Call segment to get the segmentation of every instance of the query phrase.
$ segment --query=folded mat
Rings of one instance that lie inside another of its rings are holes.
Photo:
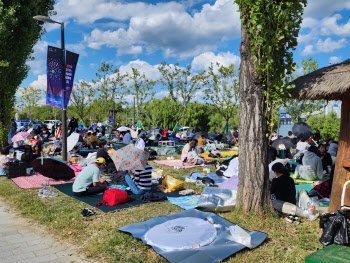
[[[197,204],[200,197],[200,195],[188,195],[190,196],[172,197],[168,197],[168,201],[186,210],[190,209],[195,208]]]
[[[177,166],[182,166],[182,161],[180,160],[154,160],[155,163],[164,165],[172,167]],[[202,167],[206,165],[187,165],[185,164],[184,168],[187,168]]]
[[[16,185],[23,189],[28,189],[32,188],[41,187],[48,185],[52,186],[55,185],[65,184],[74,182],[76,177],[66,181],[62,180],[55,180],[44,176],[40,174],[35,174],[37,175],[27,176],[23,176],[11,179]],[[77,175],[79,173],[75,173],[77,177]]]
[[[79,197],[73,195],[72,188],[72,183],[68,184],[65,184],[52,186],[61,192],[66,195],[74,198],[91,206],[95,207],[97,203],[102,202],[103,196],[103,194],[89,196],[85,196]],[[135,195],[130,192],[127,193],[132,196],[136,199],[125,204],[121,204],[114,206],[102,205],[96,208],[100,209],[101,211],[106,213],[109,212],[121,209],[128,208],[136,206],[143,204],[145,204],[141,202],[142,193],[141,195]],[[179,197],[182,195],[179,195],[178,191],[169,193],[158,192],[153,189],[152,188],[152,192],[159,196],[175,197]],[[111,188],[116,188],[116,185],[125,185],[125,183],[120,183],[118,184],[111,184]]]
[[[170,262],[179,262],[183,263],[198,262],[204,263],[219,262],[245,248],[247,247],[227,238],[230,236],[226,234],[226,229],[235,225],[231,222],[213,213],[200,211],[195,209],[190,209],[161,217],[157,217],[141,222],[132,224],[119,228],[120,231],[130,233],[133,237],[142,239],[143,243],[149,244],[149,230],[166,222],[170,223],[173,220],[184,218],[196,218],[204,220],[206,219],[217,226],[215,229],[216,233],[216,238],[211,243],[205,241],[205,237],[198,241],[202,243],[210,243],[205,246],[193,245],[192,248],[175,250],[165,250],[156,245],[152,245],[154,250]],[[173,239],[178,236],[178,242],[184,245],[188,243],[185,234],[191,232],[193,225],[189,224],[182,226],[176,226],[166,231],[168,235],[171,234]],[[248,232],[251,238],[251,242],[258,246],[264,242],[268,235],[264,233],[256,231]],[[164,235],[159,232],[159,240],[164,239]],[[166,241],[161,245],[168,245]],[[185,239],[183,242],[181,238]]]
[[[181,176],[185,178],[190,178],[196,180],[198,176],[199,177],[208,177],[214,180],[215,184],[220,184],[229,179],[223,176],[219,176],[214,172],[203,175],[201,172],[193,172],[195,173],[190,173],[192,174]]]

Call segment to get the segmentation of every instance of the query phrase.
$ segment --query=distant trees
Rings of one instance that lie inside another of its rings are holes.
[[[340,124],[340,120],[333,111],[332,113],[330,113],[325,116],[323,114],[313,115],[308,118],[306,122],[312,129],[314,133],[317,130],[321,131],[320,132],[321,138],[324,142],[325,141],[330,138],[337,140],[339,139]]]
[[[294,123],[300,122],[302,117],[307,118],[314,112],[320,109],[324,101],[309,101],[307,100],[299,101],[295,99],[287,99],[283,106],[283,108],[287,111],[291,118]],[[301,65],[296,65],[294,73],[298,72],[300,68],[302,76],[310,73],[318,69],[319,64],[318,64],[317,60],[313,60],[310,56],[308,59],[301,59]],[[287,83],[299,77],[299,74],[293,74],[287,78]]]
[[[32,114],[31,112],[33,108],[38,106],[38,103],[41,97],[42,92],[41,91],[40,89],[31,87],[24,87],[22,93],[21,92],[20,103],[23,103],[21,104],[25,105],[25,111],[27,111],[27,115],[30,120],[32,120]]]
[[[234,115],[238,115],[239,87],[238,80],[238,76],[235,70],[235,67],[232,63],[230,66],[226,67],[217,63],[214,66],[212,63],[208,70],[206,77],[206,87],[204,91],[205,95],[206,102],[214,106],[216,110],[224,119],[226,128],[230,127],[229,126],[229,121]]]

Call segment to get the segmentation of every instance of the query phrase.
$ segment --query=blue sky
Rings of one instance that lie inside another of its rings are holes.
[[[206,68],[213,62],[219,62],[225,66],[233,63],[239,67],[240,22],[237,7],[232,0],[213,0],[207,1],[199,0],[175,1],[77,0],[58,0],[55,5],[56,14],[52,19],[65,22],[65,29],[66,49],[80,54],[75,80],[83,79],[89,82],[95,78],[95,74],[102,62],[107,62],[119,67],[122,72],[129,72],[132,66],[138,69],[149,77],[155,79],[160,78],[156,67],[162,60],[171,63],[179,62],[180,66],[192,65],[193,70],[198,71]],[[348,59],[350,55],[349,45],[350,41],[350,0],[309,0],[303,16],[303,22],[297,49],[294,53],[295,62],[299,63],[301,59],[311,57],[317,60],[321,67]],[[31,86],[46,90],[46,57],[48,45],[60,47],[60,29],[58,25],[46,24],[47,32],[35,46],[33,55],[36,60],[28,62],[31,68],[27,78],[23,82],[16,96],[21,95],[21,88]],[[158,93],[158,97],[166,95],[166,91]]]

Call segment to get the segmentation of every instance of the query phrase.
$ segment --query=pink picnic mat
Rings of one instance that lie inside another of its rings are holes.
[[[44,176],[40,174],[29,176],[24,176],[10,179],[16,184],[16,185],[23,189],[27,189],[40,187],[47,186],[42,184],[44,184],[50,183],[48,184],[51,185],[56,185],[74,182],[76,177],[79,174],[75,172],[76,176],[70,180],[65,181],[63,180],[59,180],[57,181],[53,179]]]
[[[153,162],[160,164],[172,167],[177,166],[182,166],[182,161],[180,160],[156,160]],[[186,165],[186,162],[184,168],[188,168],[201,167],[206,165]]]

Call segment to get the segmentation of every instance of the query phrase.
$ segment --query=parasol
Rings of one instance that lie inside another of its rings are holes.
[[[24,141],[30,134],[26,132],[20,132],[18,133],[11,138],[11,139],[13,142]]]
[[[115,164],[117,170],[144,170],[147,165],[148,156],[149,154],[145,151],[140,150],[133,145],[134,144],[129,144],[129,145],[111,153],[110,152],[110,156]]]
[[[53,157],[39,157],[32,161],[31,164],[34,170],[34,171],[38,172],[44,176],[51,178],[55,180],[69,180],[75,177],[75,174],[73,169],[63,161]]]
[[[121,132],[125,132],[131,130],[130,128],[123,126],[121,128],[120,126],[117,130]]]
[[[291,140],[289,140],[285,138],[280,138],[275,140],[274,140],[271,146],[277,150],[282,150],[289,149],[293,146],[296,145],[292,143]],[[284,145],[285,149],[284,149],[282,145]]]
[[[311,127],[307,124],[303,122],[297,122],[299,123],[295,123],[292,128],[292,133],[299,139],[303,141],[308,140],[312,135],[312,131]]]

